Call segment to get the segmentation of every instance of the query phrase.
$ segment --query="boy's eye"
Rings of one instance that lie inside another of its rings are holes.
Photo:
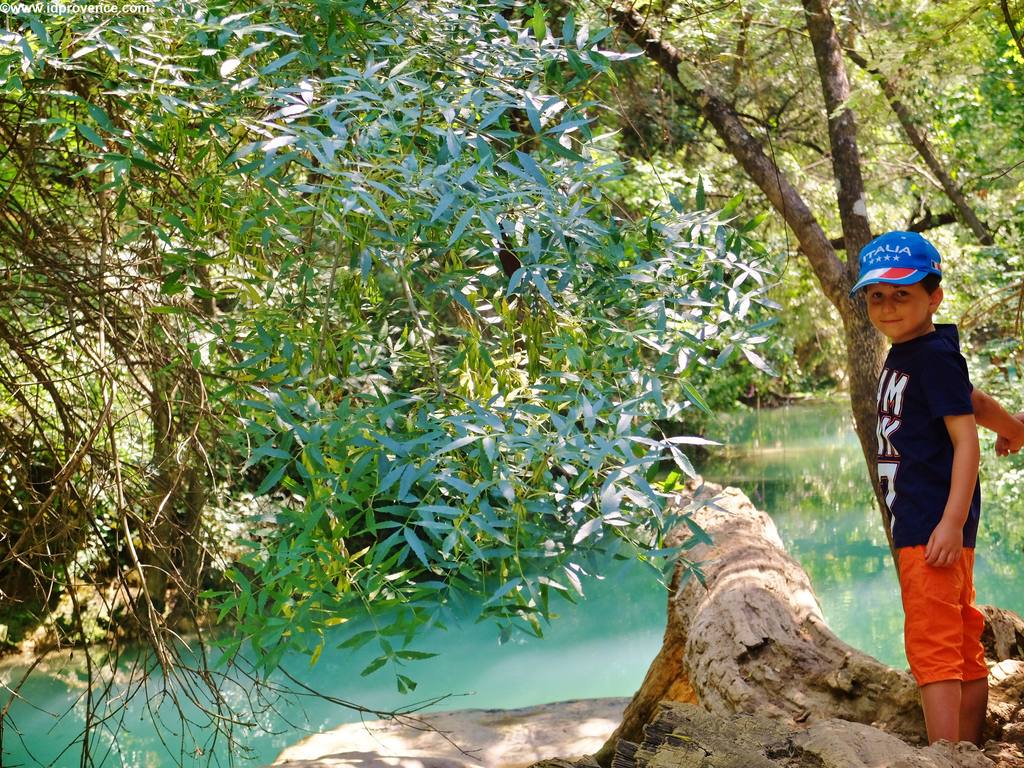
[[[871,291],[867,293],[867,298],[870,302],[879,303],[885,302],[887,298],[898,302],[907,300],[910,295],[910,291],[903,289],[899,289],[893,291],[888,294],[882,291]]]

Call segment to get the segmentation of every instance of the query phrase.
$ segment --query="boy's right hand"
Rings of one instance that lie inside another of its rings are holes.
[[[949,520],[944,517],[934,529],[925,548],[925,562],[929,565],[936,567],[948,567],[959,561],[963,547],[963,539],[962,524],[958,526],[955,522]]]
[[[1007,435],[1000,434],[996,437],[995,450],[998,456],[1005,456],[1018,453],[1024,445],[1024,412],[1014,414],[1020,428],[1015,430],[1013,434]]]

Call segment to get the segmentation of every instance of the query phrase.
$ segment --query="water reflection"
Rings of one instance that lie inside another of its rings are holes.
[[[785,544],[810,575],[827,620],[841,638],[893,665],[905,666],[902,645],[902,618],[895,575],[844,403],[724,415],[709,435],[728,444],[699,463],[699,469],[712,481],[738,486],[775,519]],[[406,669],[420,684],[411,697],[397,694],[393,672],[386,669],[362,679],[358,674],[373,655],[372,648],[353,653],[328,646],[317,666],[311,669],[304,658],[285,659],[285,668],[309,686],[366,706],[387,710],[454,693],[437,708],[517,707],[564,699],[632,695],[660,645],[665,621],[665,591],[648,571],[639,567],[609,564],[609,578],[588,584],[588,599],[578,606],[565,603],[543,640],[521,637],[499,646],[494,626],[456,620],[448,632],[432,631],[417,639],[417,648],[440,655]],[[226,765],[254,766],[270,762],[284,747],[299,740],[305,731],[316,732],[359,719],[357,714],[309,697],[289,696],[257,702],[256,727],[239,730],[239,738],[251,752],[229,756],[223,743],[211,744],[206,717],[197,705],[185,706],[185,714],[197,725],[183,734],[170,701],[160,695],[162,683],[156,676],[130,700],[118,738],[102,734],[95,746],[111,766]],[[52,659],[29,680],[9,714],[21,735],[6,727],[0,765],[79,766],[80,747],[74,745],[60,754],[82,729],[84,708],[82,655]],[[985,540],[984,517],[975,572],[979,599],[1024,613],[1024,595],[1016,590],[1020,555]],[[125,697],[130,690],[127,670],[139,659],[122,659],[111,692]],[[221,691],[231,703],[244,704],[253,692],[243,684],[224,683]],[[12,685],[24,671],[8,663],[0,666],[0,683]],[[154,716],[165,721],[160,732],[154,725]]]
[[[759,507],[770,512],[787,547],[809,573],[827,621],[842,638],[892,665],[906,667],[902,643],[902,618],[897,581],[883,529],[865,473],[860,450],[845,402],[726,414],[720,421],[721,434],[732,446],[702,461],[701,469],[707,479],[741,487]],[[1024,595],[1018,590],[1015,578],[1007,579],[1006,574],[1019,574],[1020,555],[986,535],[984,501],[975,570],[978,602],[995,604],[1019,612],[1024,611]]]
[[[666,593],[649,570],[627,562],[608,564],[607,579],[586,583],[588,599],[579,605],[563,602],[555,609],[561,614],[540,639],[520,635],[501,645],[494,625],[456,619],[446,632],[435,630],[418,637],[415,649],[438,653],[437,657],[400,669],[419,683],[412,695],[398,694],[393,670],[386,668],[364,679],[359,673],[378,652],[369,647],[353,652],[328,645],[315,668],[303,657],[286,658],[282,665],[302,683],[330,695],[383,711],[413,707],[421,702],[444,697],[433,709],[520,707],[564,699],[630,695],[637,687],[660,644],[664,629]],[[253,765],[268,764],[280,751],[304,737],[360,718],[359,714],[313,697],[268,694],[254,700],[253,727],[238,729],[236,736],[248,752],[233,751],[232,757],[222,739],[213,741],[208,716],[196,703],[185,701],[182,710],[192,725],[183,731],[173,702],[161,693],[163,681],[155,674],[141,692],[130,673],[136,659],[119,659],[110,692],[116,702],[135,694],[110,728],[121,726],[116,734],[101,731],[89,748],[100,766]],[[0,756],[0,766],[40,765],[79,766],[80,745],[72,745],[83,727],[85,710],[83,652],[50,658],[32,674],[9,714]],[[255,692],[242,679],[219,686],[227,703],[243,712]],[[0,663],[0,686],[14,686],[24,668]],[[295,689],[283,675],[276,675],[274,683]]]

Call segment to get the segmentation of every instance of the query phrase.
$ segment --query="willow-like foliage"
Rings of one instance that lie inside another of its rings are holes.
[[[496,621],[504,637],[517,628],[540,634],[555,592],[573,600],[609,552],[664,563],[663,534],[690,512],[671,508],[665,473],[694,474],[683,448],[703,438],[662,434],[656,425],[705,404],[690,378],[737,355],[761,368],[771,261],[734,210],[708,211],[703,194],[632,219],[620,216],[605,189],[621,172],[608,139],[590,130],[603,105],[589,99],[594,81],[611,76],[607,31],[578,26],[571,14],[553,30],[539,3],[528,16],[507,3],[296,3],[276,1],[253,6],[155,3],[149,13],[108,17],[12,15],[0,40],[0,190],[2,465],[7,481],[0,541],[0,590],[42,618],[67,602],[67,620],[50,622],[57,643],[80,643],[119,631],[146,638],[171,696],[187,697],[210,716],[193,734],[204,746],[226,736],[259,701],[222,694],[228,679],[261,681],[291,649],[317,658],[327,643],[380,648],[363,675],[387,666],[403,692],[416,686],[404,664],[426,655],[415,648],[416,632],[468,607]],[[99,693],[88,696],[81,764],[96,763],[94,746],[118,733]],[[256,517],[232,515],[226,501],[247,491],[270,500]],[[207,655],[206,608],[232,626],[216,640],[221,668]],[[174,633],[184,617],[199,630],[199,657],[182,655]]]

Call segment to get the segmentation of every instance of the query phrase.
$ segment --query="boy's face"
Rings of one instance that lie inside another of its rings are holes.
[[[901,285],[878,283],[868,286],[864,289],[869,317],[874,326],[894,343],[902,343],[935,330],[931,317],[943,299],[941,286],[930,294],[920,283]]]

